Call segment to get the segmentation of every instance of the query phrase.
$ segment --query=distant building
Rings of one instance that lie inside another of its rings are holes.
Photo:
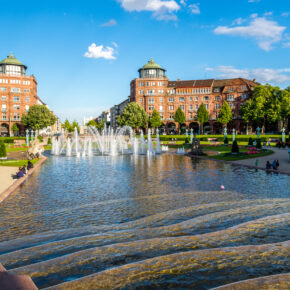
[[[9,56],[0,62],[0,104],[1,108],[0,125],[0,135],[13,135],[12,129],[13,123],[18,126],[20,134],[24,134],[24,128],[21,123],[21,118],[23,114],[28,112],[29,108],[34,105],[41,103],[41,102],[37,95],[37,81],[33,75],[30,76],[26,75],[27,66],[23,64],[11,54]]]
[[[90,121],[94,119],[92,116],[90,117],[84,117],[83,122],[83,126],[87,126],[85,125]]]
[[[104,123],[109,124],[111,123],[111,115],[110,108],[109,110],[102,112],[102,113],[97,119],[98,122],[104,121]]]
[[[163,121],[163,129],[170,132],[176,130],[177,125],[174,119],[174,114],[178,107],[182,109],[186,117],[184,128],[198,130],[199,125],[196,119],[196,111],[203,102],[210,114],[209,122],[204,125],[205,131],[217,133],[221,133],[222,129],[221,124],[217,122],[217,117],[222,104],[226,99],[233,112],[233,121],[227,125],[229,129],[234,128],[239,132],[246,132],[246,124],[239,115],[239,109],[242,103],[248,99],[257,83],[253,81],[241,78],[217,80],[213,79],[183,81],[183,80],[170,81],[166,76],[166,70],[152,60],[152,59],[139,70],[139,77],[131,81],[130,92],[130,102],[136,102],[142,106],[150,117],[154,109],[158,111]],[[111,114],[112,120],[119,109],[113,107]]]
[[[110,124],[112,128],[117,128],[118,126],[118,115],[119,117],[122,113],[127,104],[131,101],[130,100],[129,98],[119,104],[114,106],[110,109],[110,120],[111,118]]]

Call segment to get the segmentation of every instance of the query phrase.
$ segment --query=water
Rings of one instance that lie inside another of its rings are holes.
[[[113,289],[127,288],[148,289],[171,289],[184,288],[205,289],[247,279],[289,272],[289,247],[290,203],[290,176],[272,174],[213,161],[194,159],[175,154],[151,155],[136,155],[136,149],[134,155],[94,156],[83,158],[51,156],[0,208],[0,260],[11,272],[30,275],[40,288],[66,283],[58,289],[79,289],[81,284],[85,289]],[[225,186],[225,191],[220,190],[221,183]],[[85,147],[91,148],[89,139]]]

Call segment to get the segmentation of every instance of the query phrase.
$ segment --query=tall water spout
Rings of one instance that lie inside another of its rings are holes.
[[[147,139],[148,145],[148,149],[147,153],[150,153],[148,154],[152,153],[154,154],[155,152],[153,148],[153,145],[151,137],[151,131],[149,127],[148,131],[148,135]]]
[[[66,152],[66,156],[71,156],[71,150],[72,152],[71,144],[71,140],[72,139],[68,138],[67,143]]]
[[[137,138],[135,137],[133,141],[133,153],[135,156],[138,155],[139,151],[139,143]]]
[[[89,157],[93,156],[92,144],[92,140],[93,139],[89,138],[88,143],[88,155]]]
[[[145,142],[144,137],[143,130],[141,130],[140,140],[141,146],[141,154],[145,154]]]
[[[75,152],[76,156],[79,156],[80,155],[79,151],[79,147],[78,132],[76,127],[75,127],[74,131],[75,141],[74,139],[75,143]]]
[[[160,145],[159,131],[157,128],[156,133],[156,153],[159,154],[162,152]]]

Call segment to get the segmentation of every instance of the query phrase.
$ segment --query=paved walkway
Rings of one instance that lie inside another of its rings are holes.
[[[243,160],[233,161],[233,163],[241,164],[251,166],[256,166],[254,161],[258,160],[258,167],[264,169],[265,169],[267,160],[268,161],[273,162],[273,160],[279,160],[280,165],[278,170],[281,171],[290,173],[290,164],[288,154],[288,150],[284,149],[272,148],[270,149],[274,151],[274,154],[257,158],[247,159]]]
[[[12,176],[16,174],[18,170],[18,167],[14,167],[0,166],[0,195],[16,181],[16,179],[13,179]]]

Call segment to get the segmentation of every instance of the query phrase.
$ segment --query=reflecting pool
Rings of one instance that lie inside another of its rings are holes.
[[[172,154],[152,156],[93,156],[89,158],[51,157],[0,207],[0,262],[13,273],[30,275],[39,288],[70,289],[92,289],[178,289],[182,288],[207,289],[243,280],[273,275],[273,281],[289,271],[290,177],[213,161],[198,159]],[[225,186],[225,190],[220,190],[221,183]]]

